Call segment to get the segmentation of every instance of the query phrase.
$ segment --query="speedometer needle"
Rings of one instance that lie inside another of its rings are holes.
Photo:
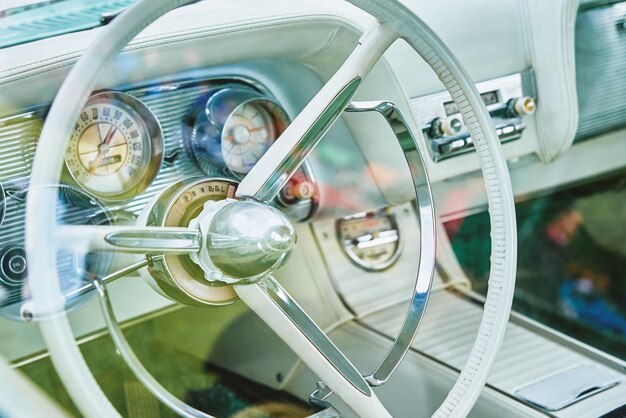
[[[117,127],[116,127],[112,125],[106,135],[103,141],[104,144],[109,145],[113,137],[113,136],[117,130]]]
[[[109,129],[102,142],[99,146],[99,151],[96,157],[90,164],[90,174],[93,174],[98,167],[105,155],[109,149],[108,145],[110,144],[114,135],[118,128],[112,125]]]

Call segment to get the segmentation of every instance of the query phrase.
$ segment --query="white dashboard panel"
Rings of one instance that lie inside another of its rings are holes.
[[[515,0],[492,0],[470,1],[446,0],[434,1],[404,0],[404,3],[433,29],[459,59],[474,80],[482,81],[518,72],[531,65],[526,52],[523,17],[520,8],[521,1]],[[388,58],[407,94],[411,97],[417,97],[442,90],[443,86],[432,71],[406,43],[398,43],[390,49]]]
[[[471,2],[448,0],[437,2],[424,2],[405,0],[406,4],[442,38],[476,82],[487,81],[533,68],[536,75],[538,109],[536,114],[526,118],[527,127],[521,139],[506,144],[503,148],[506,157],[510,160],[536,153],[544,162],[554,159],[570,146],[574,138],[578,115],[576,97],[573,37],[578,0],[562,0],[551,2],[529,0],[519,1],[508,0],[504,1],[490,0]],[[402,40],[391,47],[386,57],[397,78],[397,83],[410,100],[443,90],[443,86],[421,58]],[[435,182],[479,170],[478,160],[473,152],[436,163],[427,158],[427,166],[431,179]],[[399,161],[395,156],[382,153],[369,141],[361,140],[360,145],[369,160],[387,167],[396,167]],[[386,195],[394,203],[401,201],[405,192],[399,187]],[[426,147],[426,139],[418,132],[418,140]],[[364,138],[357,135],[358,141]]]
[[[321,5],[313,1],[285,2],[281,1],[239,1],[235,2],[217,0],[208,2],[200,2],[177,9],[158,20],[138,35],[112,65],[102,71],[98,86],[104,87],[131,83],[184,71],[264,58],[284,59],[306,63],[310,61],[313,67],[329,70],[339,64],[355,44],[358,29],[369,22],[368,17],[342,2],[325,2]],[[4,99],[0,104],[0,116],[19,109],[51,100],[74,62],[103,29],[97,28],[92,30],[69,34],[0,50],[0,94]]]

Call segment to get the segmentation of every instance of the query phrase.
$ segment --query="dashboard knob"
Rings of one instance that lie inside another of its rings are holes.
[[[444,136],[452,136],[457,134],[461,131],[463,127],[463,123],[461,119],[457,116],[453,116],[446,118],[436,118],[431,124],[431,133],[432,137],[436,138],[440,138]]]
[[[13,246],[3,249],[0,253],[0,280],[7,285],[12,286],[20,285],[26,275],[27,266],[26,263],[25,252],[23,248],[19,246]]]
[[[302,180],[293,184],[289,184],[285,189],[285,195],[289,198],[302,200],[309,199],[313,197],[315,193],[315,187],[312,182],[306,180]]]
[[[536,103],[535,99],[529,96],[523,96],[525,97],[520,97],[512,100],[511,105],[511,109],[513,114],[517,116],[528,116],[534,114],[536,110]]]
[[[316,186],[303,172],[296,172],[281,191],[279,195],[279,200],[286,206],[297,204],[295,203],[308,200],[314,198],[317,192]]]

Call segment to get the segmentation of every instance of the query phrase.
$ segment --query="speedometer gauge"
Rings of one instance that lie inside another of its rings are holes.
[[[75,182],[88,192],[104,200],[116,201],[129,199],[145,190],[157,175],[163,159],[163,141],[161,128],[156,118],[143,102],[127,94],[118,92],[104,92],[92,96],[78,117],[66,151],[65,160],[67,169]]]

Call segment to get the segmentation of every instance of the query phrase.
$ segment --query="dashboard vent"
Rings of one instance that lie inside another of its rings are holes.
[[[0,20],[0,48],[16,45],[66,33],[90,29],[101,25],[101,19],[108,14],[117,12],[131,4],[135,0],[66,0],[61,2],[45,3],[39,7],[26,8],[22,10],[12,9],[2,12],[3,16]]]
[[[588,2],[581,3],[576,25],[575,40],[577,88],[580,117],[576,140],[580,140],[626,126],[626,78],[623,73],[626,66],[626,2],[606,5],[606,2]]]

